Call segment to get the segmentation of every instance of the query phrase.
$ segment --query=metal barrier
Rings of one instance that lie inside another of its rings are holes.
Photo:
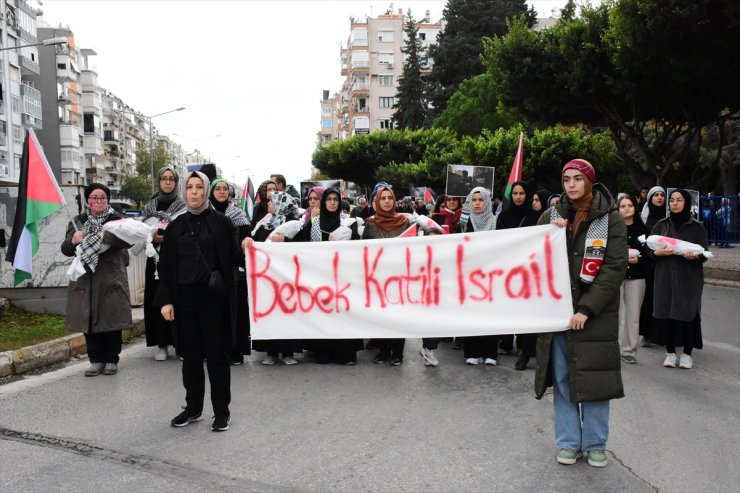
[[[145,274],[147,257],[146,256],[146,251],[142,250],[138,255],[131,255],[127,269],[128,281],[129,285],[131,305],[134,306],[143,306],[144,301]]]
[[[699,220],[702,222],[707,232],[707,238],[710,245],[714,244],[723,247],[728,247],[734,243],[740,243],[740,239],[738,219],[740,216],[740,198],[737,196],[709,196],[700,198]]]

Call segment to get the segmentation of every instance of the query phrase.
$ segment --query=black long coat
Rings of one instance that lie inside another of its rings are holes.
[[[203,213],[206,226],[216,241],[217,268],[225,281],[229,311],[229,324],[227,338],[229,347],[234,343],[237,326],[237,295],[236,282],[233,268],[244,264],[244,257],[237,242],[237,238],[232,221],[224,215],[211,208]],[[159,287],[154,300],[154,305],[160,307],[169,304],[174,304],[175,320],[174,341],[176,348],[179,347],[179,332],[177,328],[178,306],[178,238],[190,234],[187,222],[192,214],[188,212],[179,216],[169,224],[165,232],[161,250],[158,273],[160,277]]]
[[[700,311],[704,280],[703,271],[703,264],[707,259],[701,254],[696,260],[689,260],[679,255],[663,256],[657,256],[650,254],[655,263],[654,283],[653,316],[657,319],[669,319],[687,322],[692,321]],[[671,220],[667,218],[657,222],[651,234],[671,237],[697,244],[707,250],[707,238],[703,224],[693,218],[683,224],[676,230]]]

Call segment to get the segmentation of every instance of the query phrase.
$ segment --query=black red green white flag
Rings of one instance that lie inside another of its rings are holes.
[[[63,207],[65,203],[64,197],[35,134],[32,129],[28,129],[26,134],[21,161],[17,202],[12,232],[6,256],[6,260],[12,264],[15,270],[14,277],[14,285],[32,277],[32,260],[38,250],[39,244],[37,222]]]

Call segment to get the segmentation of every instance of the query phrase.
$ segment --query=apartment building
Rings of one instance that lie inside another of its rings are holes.
[[[321,128],[317,135],[317,144],[321,146],[327,145],[337,139],[335,132],[338,123],[337,114],[337,97],[330,97],[330,90],[322,90],[322,100],[320,101],[321,109]]]
[[[341,66],[341,74],[346,78],[336,96],[337,118],[332,134],[335,140],[341,140],[353,135],[369,133],[373,131],[389,129],[393,126],[392,119],[399,76],[403,74],[404,55],[401,51],[405,44],[404,26],[406,17],[400,8],[397,13],[391,8],[378,17],[350,18],[350,32],[346,46],[340,50]],[[418,22],[419,36],[424,47],[435,42],[438,34],[442,28],[441,22],[431,23],[429,10],[424,17]],[[323,119],[324,104],[322,101],[322,126],[326,120]]]
[[[54,50],[53,46],[36,47],[27,45],[38,43],[36,28],[37,11],[23,0],[2,0],[0,4],[0,48],[20,47],[15,49],[3,49],[0,53],[0,182],[18,183],[23,140],[26,128],[31,127],[39,131],[43,126],[41,94],[35,86],[35,78],[40,74],[39,59],[39,50]]]

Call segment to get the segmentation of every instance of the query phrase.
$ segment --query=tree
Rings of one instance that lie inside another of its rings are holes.
[[[426,60],[421,42],[418,36],[418,27],[409,8],[407,15],[404,31],[406,35],[405,45],[401,50],[405,57],[403,65],[403,74],[399,76],[393,118],[394,123],[397,128],[406,128],[415,129],[423,127],[427,119],[428,105],[425,93],[425,85],[422,73],[422,66]]]
[[[446,107],[449,100],[463,81],[484,72],[485,68],[481,62],[480,55],[483,50],[482,37],[502,36],[508,29],[505,19],[525,15],[529,26],[533,25],[536,19],[536,12],[531,8],[527,8],[525,0],[449,0],[443,12],[446,27],[438,36],[436,45],[431,45],[429,55],[434,61],[429,77],[433,116],[439,116]]]
[[[530,31],[523,19],[513,23],[507,35],[485,41],[484,58],[504,104],[531,118],[550,125],[584,123],[595,128],[607,128],[615,144],[620,161],[636,186],[666,183],[682,175],[680,168],[698,164],[702,129],[708,125],[721,126],[739,112],[740,96],[736,88],[740,82],[740,29],[728,0],[667,0],[663,2],[644,0],[621,0],[617,2],[606,2],[595,8],[582,7],[580,17],[572,20],[562,19],[553,28],[539,32]],[[728,181],[726,191],[734,194],[736,183]]]
[[[154,151],[154,163],[153,170],[148,146],[144,145],[140,145],[136,153],[135,172],[132,174],[126,174],[122,179],[120,191],[117,195],[120,198],[127,198],[136,204],[140,209],[151,196],[152,184],[154,182],[154,190],[157,191],[157,173],[159,169],[171,163],[172,157],[168,152],[162,142],[158,142]]]
[[[483,129],[495,130],[501,127],[510,127],[516,122],[511,112],[500,104],[496,88],[490,74],[484,73],[462,82],[457,92],[452,95],[445,110],[433,123],[433,128],[447,128],[453,130],[459,135],[466,135],[475,136],[480,134]]]

